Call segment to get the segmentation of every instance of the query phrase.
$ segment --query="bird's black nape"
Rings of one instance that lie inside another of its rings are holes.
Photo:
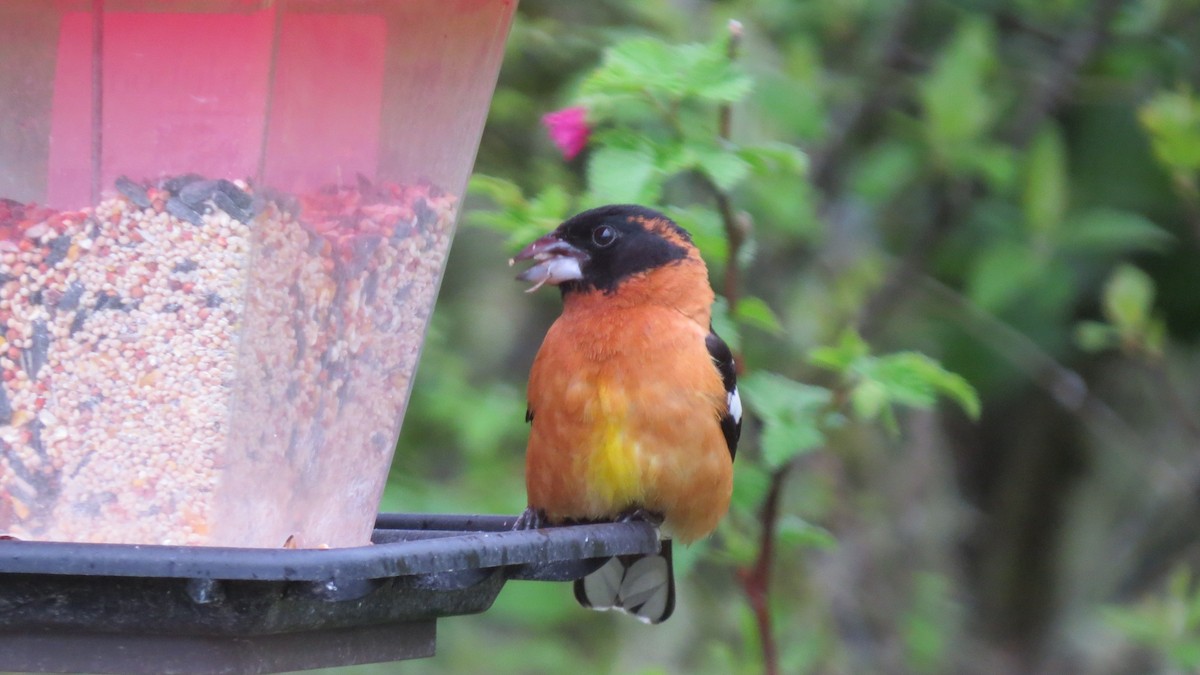
[[[581,279],[559,285],[564,294],[575,291],[596,289],[605,292],[613,292],[623,280],[635,274],[651,270],[687,258],[692,243],[690,235],[661,212],[637,205],[622,204],[599,207],[580,213],[565,221],[556,229],[555,234],[565,242],[587,253],[588,259],[582,268],[583,275]],[[663,231],[676,236],[664,236]]]

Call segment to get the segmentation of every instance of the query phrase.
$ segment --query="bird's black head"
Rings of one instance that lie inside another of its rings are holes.
[[[687,258],[693,245],[689,234],[660,212],[636,205],[610,205],[583,212],[565,221],[553,232],[535,241],[515,256],[511,262],[533,259],[538,263],[518,276],[519,280],[536,282],[532,290],[546,283],[559,285],[563,292],[594,289],[606,292],[614,291],[621,281],[633,275]]]

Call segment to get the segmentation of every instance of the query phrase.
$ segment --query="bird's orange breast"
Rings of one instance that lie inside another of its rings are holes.
[[[529,402],[533,417],[525,467],[529,505],[543,509],[550,520],[610,518],[634,507],[665,514],[665,529],[682,540],[691,540],[711,533],[727,509],[732,489],[732,458],[718,422],[727,400],[721,380],[704,344],[708,328],[681,310],[656,304],[612,302],[607,296],[590,303],[586,298],[568,306],[549,331],[533,365],[529,386]]]

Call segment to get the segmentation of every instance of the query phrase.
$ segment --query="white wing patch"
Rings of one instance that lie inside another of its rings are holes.
[[[742,417],[742,407],[738,390],[736,386],[727,394],[727,402],[728,414],[733,420],[735,424],[740,424]]]

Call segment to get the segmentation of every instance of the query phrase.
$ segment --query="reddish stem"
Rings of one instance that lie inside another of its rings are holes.
[[[739,569],[737,575],[754,613],[760,637],[765,675],[779,675],[778,651],[774,636],[769,605],[770,576],[773,561],[780,500],[784,481],[790,465],[785,465],[774,470],[768,491],[760,512],[760,543],[757,557],[752,567]]]

